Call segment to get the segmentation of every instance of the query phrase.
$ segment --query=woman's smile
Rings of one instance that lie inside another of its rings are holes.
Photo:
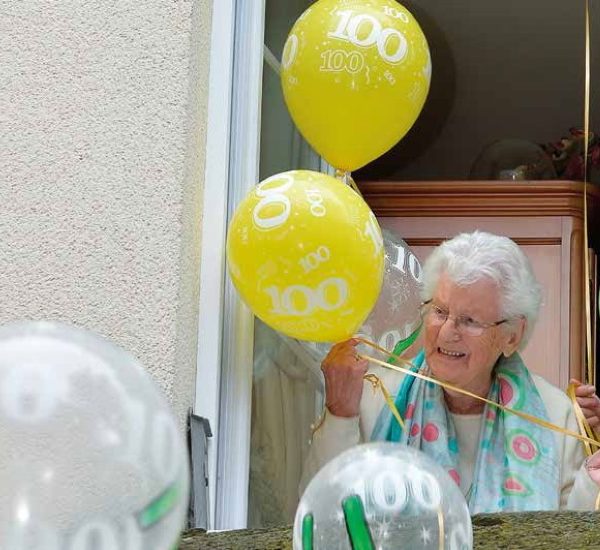
[[[447,358],[452,359],[458,359],[462,358],[466,356],[466,353],[458,351],[454,351],[440,347],[438,347],[436,352]]]

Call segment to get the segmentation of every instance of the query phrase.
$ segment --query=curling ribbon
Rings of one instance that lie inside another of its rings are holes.
[[[600,444],[596,439],[562,428],[547,421],[521,411],[510,408],[468,391],[448,383],[443,382],[419,372],[415,372],[403,367],[391,364],[363,354],[359,354],[360,358],[384,367],[393,370],[436,384],[448,390],[474,398],[503,411],[520,417],[531,422],[556,432],[573,437],[585,443],[587,442],[591,447],[600,448]],[[393,354],[387,350],[368,340],[357,336],[357,340],[369,346],[394,358],[399,363],[409,367],[414,366],[410,362]]]

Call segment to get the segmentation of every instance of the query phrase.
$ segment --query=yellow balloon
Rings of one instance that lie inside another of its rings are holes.
[[[393,0],[320,0],[306,10],[296,22],[288,37],[283,50],[281,79],[285,100],[294,122],[306,140],[335,168],[351,171],[365,165],[389,149],[408,132],[421,111],[429,90],[431,75],[431,59],[426,39],[418,23],[407,9]]]
[[[274,175],[259,184],[245,197],[236,210],[229,226],[227,245],[227,258],[229,273],[240,295],[256,316],[275,329],[292,337],[312,341],[335,342],[350,338],[361,325],[375,304],[382,284],[384,260],[382,235],[375,216],[361,197],[346,185],[332,177],[317,172],[298,170]]]

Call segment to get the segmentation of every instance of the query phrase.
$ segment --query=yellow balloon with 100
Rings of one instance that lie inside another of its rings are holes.
[[[382,282],[384,261],[382,236],[377,220],[364,200],[350,188],[333,177],[316,172],[297,170],[274,175],[258,184],[238,206],[230,223],[227,242],[227,259],[229,272],[236,288],[253,313],[273,328],[291,337],[312,341],[337,342],[352,336],[370,312],[378,297]]]
[[[431,77],[431,61],[427,41],[418,23],[408,10],[393,0],[319,0],[303,13],[292,28],[285,44],[282,56],[281,82],[287,107],[296,125],[306,140],[334,167],[349,171],[357,169],[378,157],[398,142],[411,128],[421,111],[428,93]]]

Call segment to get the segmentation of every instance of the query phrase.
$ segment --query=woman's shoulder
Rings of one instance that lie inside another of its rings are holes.
[[[553,413],[553,415],[560,416],[567,413],[573,408],[570,400],[566,393],[539,375],[532,373],[530,374],[538,391],[549,413]]]

